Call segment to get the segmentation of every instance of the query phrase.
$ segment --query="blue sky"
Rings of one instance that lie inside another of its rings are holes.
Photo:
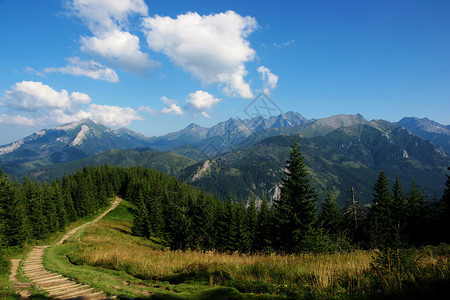
[[[283,112],[296,111],[308,118],[319,118],[339,114],[361,114],[368,119],[381,119],[396,121],[405,116],[427,117],[444,124],[450,124],[450,1],[174,1],[111,0],[0,0],[0,145],[12,142],[40,129],[88,117],[113,128],[127,127],[150,137],[181,129],[191,123],[208,127],[232,117],[245,118],[244,108],[262,91],[266,92]]]

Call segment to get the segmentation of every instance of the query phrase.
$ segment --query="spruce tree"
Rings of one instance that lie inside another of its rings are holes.
[[[235,207],[236,227],[237,231],[236,238],[236,245],[235,250],[237,250],[241,253],[249,253],[251,250],[252,243],[250,231],[248,227],[248,222],[246,216],[246,209],[241,205]]]
[[[26,214],[25,213],[23,203],[23,198],[21,197],[17,183],[13,184],[7,176],[3,176],[0,169],[0,228],[1,226],[0,236],[3,236],[1,243],[5,246],[21,246],[26,242],[25,221]]]
[[[426,230],[428,213],[423,192],[419,190],[415,181],[413,181],[411,185],[410,189],[408,193],[408,207],[407,212],[408,226],[407,230],[411,243],[418,245],[422,244],[424,242],[426,234]]]
[[[132,232],[135,235],[147,238],[150,238],[151,232],[149,215],[147,207],[143,197],[142,191],[139,191],[138,196],[135,203],[137,208],[133,221]]]
[[[258,251],[265,252],[270,252],[273,248],[272,228],[273,222],[272,212],[266,197],[263,197],[258,213],[254,245],[254,249]]]
[[[321,211],[318,219],[320,226],[327,232],[331,234],[335,234],[339,232],[341,228],[341,216],[336,199],[336,198],[332,196],[331,192],[329,191],[321,207]]]
[[[310,242],[314,240],[314,236],[317,232],[313,226],[316,219],[316,211],[317,195],[314,188],[311,183],[304,161],[303,157],[299,150],[298,140],[296,139],[291,147],[290,155],[286,165],[286,170],[285,172],[286,178],[282,180],[281,187],[281,194],[280,199],[275,201],[275,216],[277,232],[275,234],[277,237],[276,245],[277,249],[288,253],[297,252],[310,249],[312,246]]]
[[[257,222],[257,214],[255,198],[253,197],[252,196],[246,209],[245,220],[248,231],[248,236],[250,245],[250,249],[253,250],[254,241],[255,241]]]
[[[214,217],[212,207],[208,201],[206,193],[202,190],[197,199],[191,202],[188,208],[190,217],[192,221],[192,227],[191,246],[195,249],[204,250],[208,250],[212,248],[214,239],[213,232],[213,227]]]
[[[372,246],[377,247],[389,246],[393,241],[393,234],[394,228],[392,220],[392,197],[389,188],[388,179],[384,171],[381,171],[377,180],[374,186],[373,201],[369,211],[369,227]]]
[[[226,228],[227,230],[225,233],[225,241],[224,250],[231,253],[237,250],[238,246],[238,221],[239,215],[238,217],[237,207],[233,201],[231,195],[226,203],[225,212],[225,222],[228,223]]]
[[[28,215],[30,229],[26,231],[29,232],[32,238],[39,239],[45,238],[48,234],[48,230],[45,217],[44,215],[42,199],[40,191],[40,187],[37,183],[33,182],[26,178],[25,178],[23,186],[24,192],[24,198],[26,202],[27,211]]]
[[[407,216],[407,205],[406,198],[404,194],[403,189],[399,181],[399,177],[396,177],[396,180],[393,186],[393,190],[392,217],[392,222],[395,229],[395,235],[396,233],[400,239],[404,240],[405,232],[405,228]]]

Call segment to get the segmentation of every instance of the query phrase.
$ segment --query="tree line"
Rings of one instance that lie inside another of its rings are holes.
[[[445,191],[440,202],[430,203],[426,201],[423,193],[415,182],[411,183],[408,192],[404,191],[397,177],[391,189],[386,174],[382,170],[374,187],[372,205],[363,208],[354,196],[354,192],[349,194],[349,200],[341,211],[330,192],[319,207],[318,202],[319,198],[311,182],[296,140],[293,145],[286,165],[285,178],[281,183],[281,197],[270,206],[267,199],[263,199],[258,208],[253,198],[248,203],[234,202],[231,194],[225,203],[202,191],[181,192],[183,185],[174,180],[172,188],[166,191],[153,182],[147,181],[145,177],[140,177],[130,185],[126,197],[138,206],[133,227],[133,234],[149,238],[153,236],[165,240],[172,249],[191,249],[249,253],[254,252],[273,252],[294,253],[304,251],[333,251],[348,250],[356,247],[365,248],[401,247],[417,246],[450,241],[449,236],[449,180],[447,180]]]
[[[224,203],[213,195],[193,188],[170,176],[152,169],[140,167],[121,167],[104,165],[99,167],[86,167],[71,175],[65,175],[62,179],[42,184],[26,179],[20,183],[9,179],[7,175],[0,171],[0,248],[21,247],[26,243],[47,238],[54,232],[64,230],[66,225],[81,218],[97,212],[106,206],[110,197],[117,195],[135,204],[134,219],[132,229],[133,234],[147,238],[158,237],[172,249],[190,249],[248,253],[257,252],[273,252],[294,253],[304,251],[331,251],[348,250],[355,247],[368,248],[388,247],[395,244],[405,246],[449,242],[450,182],[448,178],[442,200],[436,203],[426,202],[423,194],[415,182],[406,193],[397,179],[391,188],[383,171],[374,185],[373,202],[369,207],[363,207],[350,194],[348,202],[341,211],[330,192],[319,207],[319,198],[309,178],[297,140],[293,145],[285,170],[286,175],[281,184],[281,197],[271,205],[265,197],[259,204],[252,198],[247,203],[233,201],[233,194]]]

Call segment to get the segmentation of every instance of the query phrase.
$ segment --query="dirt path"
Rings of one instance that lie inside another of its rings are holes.
[[[82,225],[71,230],[63,236],[61,240],[55,244],[62,244],[62,243],[73,235],[79,230],[85,227],[95,223],[99,221],[101,219],[107,214],[118,206],[121,200],[120,198],[116,197],[116,199],[112,205],[109,209],[99,216],[94,220],[90,222],[88,222]]]
[[[46,246],[37,246],[32,249],[25,260],[22,268],[25,276],[33,282],[39,288],[49,293],[52,298],[61,299],[107,299],[106,295],[101,292],[96,291],[87,285],[79,284],[59,274],[53,273],[45,269],[43,262],[43,257]],[[110,208],[95,219],[71,230],[66,234],[63,237],[56,245],[61,244],[69,238],[79,230],[97,222],[119,205],[121,200],[118,196]],[[14,282],[16,287],[24,286],[17,280],[17,271],[20,264],[20,259],[12,260],[12,269],[10,279]]]

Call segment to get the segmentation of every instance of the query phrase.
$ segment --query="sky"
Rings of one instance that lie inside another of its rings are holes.
[[[450,124],[450,1],[381,0],[377,1],[265,1],[79,0],[0,0],[0,145],[11,143],[38,130],[88,118],[112,128],[126,127],[148,136],[156,136],[179,130],[192,123],[207,127],[230,118],[248,118],[248,108],[256,104],[262,92],[280,112],[296,111],[308,119],[327,117],[338,114],[361,114],[367,119],[383,119],[395,122],[406,116],[426,117],[442,124]]]

